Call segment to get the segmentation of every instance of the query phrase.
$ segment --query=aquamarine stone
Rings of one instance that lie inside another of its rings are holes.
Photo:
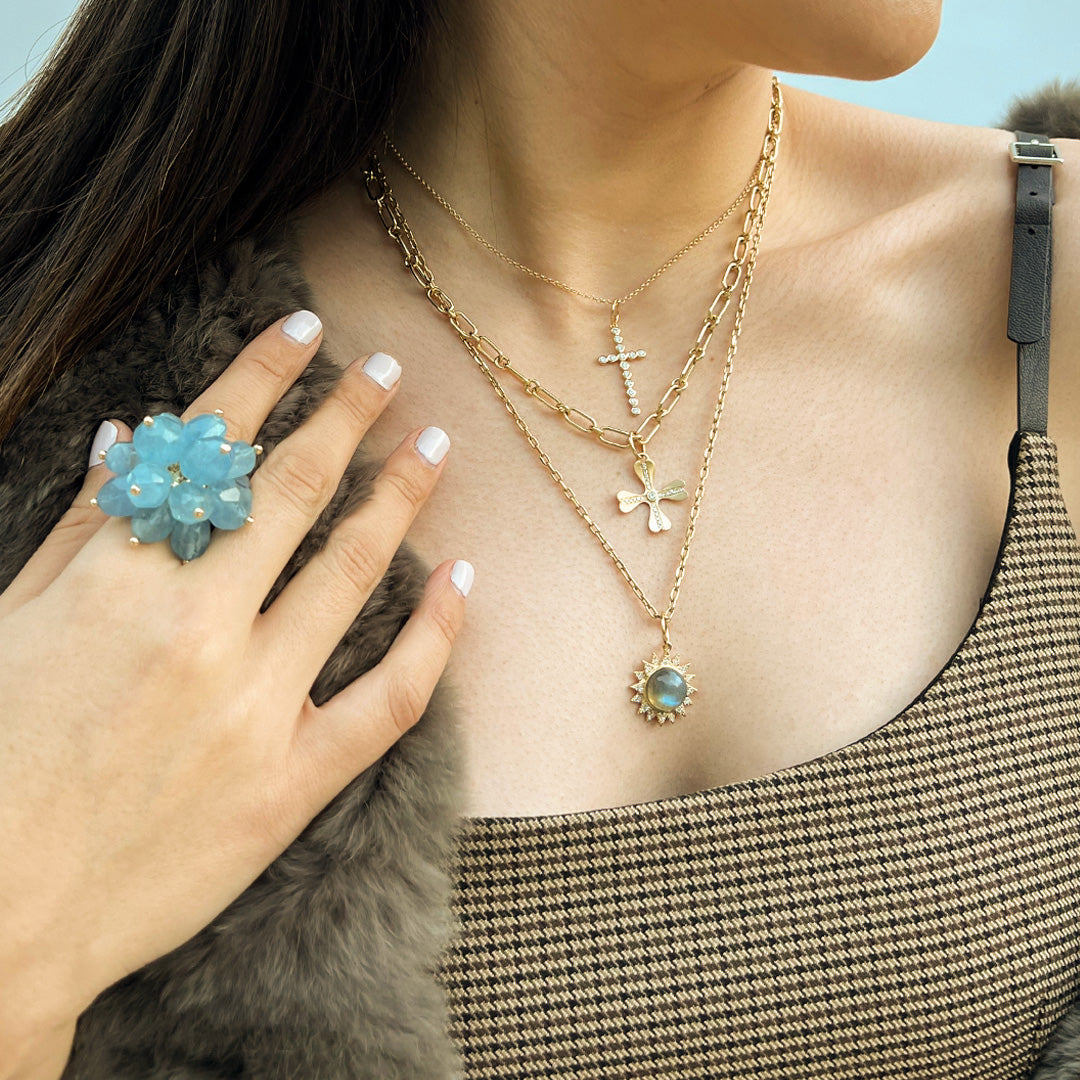
[[[649,705],[657,712],[672,712],[685,701],[688,693],[687,682],[678,671],[670,667],[660,667],[649,676],[645,686],[645,697]]]
[[[111,478],[100,488],[96,497],[98,506],[106,514],[112,516],[130,516],[136,509],[132,503],[128,490],[128,484],[126,475],[119,475]]]
[[[157,507],[151,508],[135,509],[131,517],[131,532],[143,543],[150,543],[162,540],[169,536],[175,524],[168,501]]]
[[[168,497],[169,506],[173,516],[178,521],[187,524],[191,524],[210,519],[211,492],[205,486],[191,482],[182,482],[172,487]],[[203,509],[201,516],[194,513],[197,509]]]
[[[253,446],[243,440],[227,441],[225,420],[213,413],[201,414],[186,423],[173,413],[165,412],[153,416],[153,425],[139,424],[130,443],[117,443],[108,450],[104,463],[117,474],[100,487],[96,502],[107,515],[132,517],[132,535],[145,544],[168,538],[175,554],[186,561],[196,558],[205,552],[212,535],[211,526],[232,531],[245,523],[252,507],[252,494],[248,475],[257,463]],[[140,489],[138,496],[129,491],[133,484]],[[195,516],[195,509],[202,509],[202,516]],[[221,452],[223,442],[230,450]]]
[[[116,442],[108,450],[104,459],[104,463],[108,469],[117,474],[123,474],[129,472],[140,460],[132,442]]]
[[[246,521],[251,509],[252,501],[252,492],[244,476],[245,483],[229,482],[207,490],[210,495],[210,521],[217,528],[231,530],[240,528]]]
[[[247,474],[255,467],[256,455],[252,445],[242,440],[237,440],[231,443],[232,447],[230,468],[226,474],[226,479],[233,479]]]
[[[177,522],[174,526],[170,535],[170,545],[175,554],[183,560],[191,560],[201,555],[206,549],[209,543],[211,531],[209,522],[203,522],[188,524]]]
[[[190,480],[199,484],[209,484],[225,479],[231,467],[231,453],[221,452],[221,447],[226,441],[215,435],[214,437],[196,439],[182,450],[179,462],[180,468],[184,476]]]
[[[133,443],[141,462],[152,462],[165,466],[175,464],[178,459],[184,425],[180,418],[169,412],[163,412],[153,417],[153,423],[150,427],[142,422],[136,426],[133,433]]]
[[[141,460],[126,476],[130,500],[134,507],[146,508],[159,506],[167,499],[172,485],[172,476],[163,465]],[[136,495],[130,491],[131,485],[136,485],[141,489]]]
[[[225,421],[214,413],[204,413],[193,418],[185,424],[182,437],[185,445],[199,438],[224,438],[227,428]]]

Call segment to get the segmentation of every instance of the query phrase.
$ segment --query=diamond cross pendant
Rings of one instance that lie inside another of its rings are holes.
[[[689,497],[684,481],[678,480],[670,483],[661,489],[657,489],[654,482],[655,463],[649,458],[643,455],[634,462],[634,470],[645,488],[643,493],[635,493],[623,490],[617,493],[620,511],[627,514],[643,503],[649,507],[648,527],[653,534],[670,529],[672,524],[670,520],[659,505],[661,500],[680,501]]]
[[[636,390],[630,373],[629,361],[647,356],[645,350],[628,351],[623,342],[621,329],[619,325],[619,302],[615,301],[612,306],[610,328],[616,352],[597,357],[600,364],[618,363],[623,379],[632,416],[640,415],[640,408]]]

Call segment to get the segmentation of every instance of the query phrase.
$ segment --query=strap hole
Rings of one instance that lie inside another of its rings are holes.
[[[1030,194],[1032,196],[1037,196],[1038,192],[1036,191],[1031,191]]]
[[[1035,235],[1036,230],[1032,227],[1028,227],[1028,231],[1030,235]]]

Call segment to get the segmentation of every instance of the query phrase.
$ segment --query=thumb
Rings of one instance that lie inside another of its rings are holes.
[[[102,467],[105,452],[116,441],[131,441],[131,429],[118,420],[107,420],[100,425],[91,444],[88,470],[82,486],[70,505],[41,544],[0,597],[0,617],[6,614],[39,595],[54,581],[75,555],[109,518],[92,502],[105,482],[114,475],[107,467]]]
[[[92,476],[94,468],[102,463],[108,449],[116,442],[132,441],[132,432],[126,425],[117,420],[105,420],[100,425],[91,444],[88,464],[88,468]],[[98,488],[109,477],[105,475],[97,485]]]
[[[74,526],[76,532],[85,530],[80,547],[109,517],[97,509],[95,499],[102,486],[116,474],[103,463],[107,452],[114,443],[132,441],[132,431],[128,426],[117,420],[105,420],[98,427],[90,448],[87,471],[83,485],[66,514],[57,523],[50,537],[65,528]]]

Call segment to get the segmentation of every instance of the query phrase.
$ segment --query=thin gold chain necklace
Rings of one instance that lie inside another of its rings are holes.
[[[730,205],[706,227],[665,261],[635,288],[621,296],[613,298],[598,295],[572,286],[553,276],[537,271],[504,252],[485,237],[453,207],[451,203],[426,180],[419,173],[387,135],[384,140],[387,149],[404,169],[473,239],[505,263],[530,276],[577,297],[604,305],[610,309],[608,330],[611,335],[614,351],[601,354],[596,359],[602,365],[618,364],[627,398],[627,403],[632,416],[640,416],[640,405],[629,362],[647,357],[645,349],[628,350],[624,342],[620,318],[622,306],[643,292],[668,269],[722,225],[744,201],[756,183],[764,151],[760,155],[743,188]],[[774,99],[778,92],[774,75]]]
[[[575,296],[609,307],[626,303],[641,293],[667,270],[726,221],[743,202],[756,182],[762,156],[757,161],[740,193],[724,212],[662,264],[633,290],[617,298],[605,297],[576,288],[554,277],[542,273],[508,255],[487,239],[452,206],[410,163],[387,135],[384,140],[387,148],[403,168],[463,229],[492,254],[524,273]]]
[[[648,598],[609,541],[552,462],[501,385],[493,368],[509,369],[509,360],[454,304],[437,283],[418,248],[407,222],[380,180],[381,171],[373,159],[365,173],[366,188],[389,235],[403,251],[406,268],[413,274],[435,309],[447,319],[551,477],[605,551],[650,618],[659,620],[663,647],[634,672],[634,680],[630,685],[637,713],[664,723],[684,714],[698,688],[690,682],[695,677],[673,650],[669,630],[679,597],[717,437],[766,215],[782,128],[782,97],[771,111],[766,146],[751,199],[746,268],[727,351],[727,357],[676,571],[667,606],[661,611]],[[632,449],[635,433],[627,433]]]

